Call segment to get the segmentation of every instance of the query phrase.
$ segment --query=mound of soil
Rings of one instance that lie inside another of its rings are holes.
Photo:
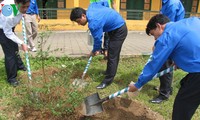
[[[104,112],[100,113],[97,114],[89,117],[82,117],[82,120],[90,119],[95,120],[164,120],[164,118],[160,115],[158,113],[154,112],[148,108],[144,106],[138,102],[123,98],[120,98],[118,97],[112,100],[106,101],[108,102],[103,103]]]

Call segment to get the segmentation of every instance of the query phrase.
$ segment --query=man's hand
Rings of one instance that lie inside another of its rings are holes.
[[[180,69],[174,62],[169,66],[175,66],[175,69],[174,70]]]
[[[101,54],[101,50],[97,50],[99,51],[91,52],[90,51],[90,56],[96,56]]]
[[[41,19],[39,15],[37,15],[38,23],[39,23]]]
[[[26,52],[27,50],[28,52],[28,48],[27,45],[23,43],[22,45],[21,43],[22,50]]]
[[[135,86],[134,84],[129,84],[129,92],[134,92],[138,90]]]

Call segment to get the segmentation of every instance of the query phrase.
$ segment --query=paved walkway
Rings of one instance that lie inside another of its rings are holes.
[[[88,45],[88,39],[87,32],[83,31],[55,31],[51,33],[49,38],[45,40],[47,41],[46,42],[43,48],[44,48],[44,51],[47,51],[47,49],[50,45],[50,49],[49,51],[54,51],[50,53],[50,55],[51,55],[59,57],[60,56],[64,56],[77,57],[84,56],[88,54],[89,54],[92,49],[92,46]],[[129,56],[142,55],[151,53],[153,44],[154,44],[154,40],[153,37],[147,36],[145,32],[141,31],[129,31],[128,35],[123,45],[121,53],[122,56]],[[4,55],[2,51],[2,49],[0,49],[0,56],[1,58],[5,56]],[[37,47],[38,45],[37,41],[41,41],[38,34],[38,38],[35,41]],[[19,38],[23,38],[21,34],[21,33],[16,34],[21,37]],[[31,52],[29,53],[34,55],[36,53]],[[53,50],[59,49],[61,49],[56,51]]]

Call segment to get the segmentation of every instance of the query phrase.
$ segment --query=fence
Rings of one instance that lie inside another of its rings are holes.
[[[73,8],[69,9],[71,8],[61,8],[63,9],[55,8],[46,8],[42,9],[39,9],[39,14],[42,19],[68,19],[70,15],[70,13],[72,9]]]
[[[41,18],[44,19],[69,19],[71,10],[73,9],[71,8],[65,8],[61,9],[55,8],[47,8],[43,9],[39,9],[39,13]],[[122,9],[121,8],[120,13],[124,19],[129,20],[149,20],[153,15],[154,17],[154,15],[159,13],[159,11],[155,11],[141,10],[128,10]],[[186,18],[189,17],[193,16],[200,17],[200,13],[197,13],[187,12],[185,15]]]

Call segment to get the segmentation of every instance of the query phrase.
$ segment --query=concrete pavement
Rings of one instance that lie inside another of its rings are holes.
[[[47,49],[50,45],[50,50],[48,51],[54,51],[49,54],[58,57],[63,56],[76,57],[85,56],[90,53],[91,49],[92,51],[92,46],[88,45],[88,35],[86,31],[53,31],[48,39],[46,38],[45,37],[46,42],[44,45],[43,50],[46,51],[47,51]],[[150,54],[152,50],[152,47],[154,43],[154,41],[153,37],[147,36],[145,32],[143,31],[130,31],[129,30],[128,35],[123,45],[121,53],[121,56],[132,56],[139,55]],[[38,42],[36,41],[41,41],[39,34],[36,40],[35,39],[36,46],[38,46]],[[1,48],[0,51],[0,57],[2,58],[5,56],[4,55]],[[17,34],[22,40],[22,33],[17,33]],[[34,55],[36,53],[30,52],[29,53]],[[55,52],[56,49],[60,49],[56,51]]]

